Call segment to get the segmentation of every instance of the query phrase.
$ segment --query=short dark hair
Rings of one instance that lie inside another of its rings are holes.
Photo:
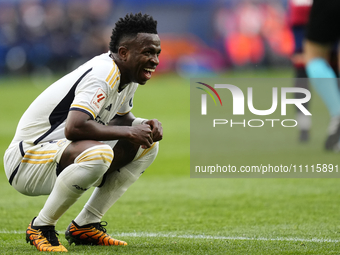
[[[127,14],[124,18],[120,18],[115,24],[115,28],[112,31],[111,40],[109,46],[110,51],[117,54],[118,50],[119,44],[122,38],[126,36],[135,36],[139,33],[144,33],[157,34],[157,21],[153,19],[153,17],[149,15],[140,13],[134,14]]]

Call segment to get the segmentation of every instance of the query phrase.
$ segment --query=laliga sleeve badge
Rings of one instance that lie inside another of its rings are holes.
[[[107,96],[105,92],[100,88],[99,88],[91,101],[91,106],[99,112],[102,107],[104,104],[105,100],[104,100]]]

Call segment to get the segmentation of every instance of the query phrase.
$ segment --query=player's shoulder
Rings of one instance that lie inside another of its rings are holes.
[[[92,74],[98,79],[104,81],[106,81],[106,83],[109,83],[112,78],[115,77],[119,76],[120,74],[118,67],[111,57],[109,51],[108,53],[104,53],[95,57],[88,62],[88,63],[92,68]]]

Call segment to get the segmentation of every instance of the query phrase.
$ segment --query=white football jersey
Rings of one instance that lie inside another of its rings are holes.
[[[64,131],[66,118],[70,110],[75,110],[82,111],[89,115],[92,119],[99,123],[106,125],[116,114],[123,115],[129,112],[132,108],[133,96],[138,86],[138,83],[130,83],[123,91],[119,92],[120,74],[118,67],[110,56],[110,53],[104,53],[90,60],[72,72],[61,78],[50,86],[36,98],[23,115],[19,122],[12,144],[23,141],[36,144],[43,142],[61,139],[65,137]]]

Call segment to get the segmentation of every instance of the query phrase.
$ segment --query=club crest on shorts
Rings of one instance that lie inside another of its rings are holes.
[[[57,143],[58,146],[61,147],[64,145],[65,145],[65,144],[67,140],[65,139],[61,139],[63,140],[59,140]]]

